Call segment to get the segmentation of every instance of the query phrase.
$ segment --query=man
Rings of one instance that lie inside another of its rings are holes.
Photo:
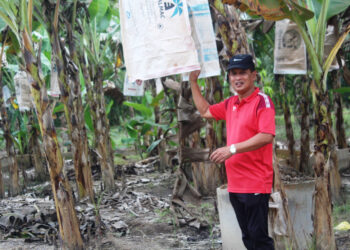
[[[251,55],[243,54],[231,58],[227,69],[229,82],[237,94],[215,105],[210,105],[202,95],[197,82],[199,71],[193,71],[190,75],[190,83],[194,102],[202,117],[226,121],[227,133],[227,146],[216,149],[211,155],[209,159],[216,163],[225,163],[228,182],[228,190],[231,203],[235,211],[242,233],[243,242],[247,249],[274,249],[273,241],[268,235],[268,202],[272,187],[273,175],[273,168],[272,164],[273,152],[272,144],[275,134],[275,113],[274,106],[270,98],[255,87],[256,74],[254,62]]]

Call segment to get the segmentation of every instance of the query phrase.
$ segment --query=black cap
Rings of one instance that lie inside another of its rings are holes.
[[[248,69],[255,70],[255,64],[254,64],[252,56],[248,54],[238,54],[234,56],[229,60],[228,68],[227,66],[227,71],[237,68],[240,69]]]

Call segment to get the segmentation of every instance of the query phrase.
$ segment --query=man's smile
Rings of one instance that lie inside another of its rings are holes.
[[[233,84],[237,87],[242,87],[240,86],[244,85],[244,82],[240,81],[238,81]]]

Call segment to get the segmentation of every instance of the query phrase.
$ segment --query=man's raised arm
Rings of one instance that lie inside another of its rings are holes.
[[[213,117],[209,110],[209,108],[210,104],[207,101],[202,95],[199,87],[197,82],[200,71],[198,70],[190,73],[189,80],[189,81],[191,85],[191,89],[194,102],[197,109],[200,113],[203,118],[208,118],[206,119],[213,118]]]

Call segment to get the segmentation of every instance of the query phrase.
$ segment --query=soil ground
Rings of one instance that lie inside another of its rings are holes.
[[[180,226],[174,226],[174,218],[169,206],[175,178],[170,172],[159,173],[153,169],[147,169],[148,173],[126,175],[126,181],[124,190],[120,179],[116,181],[119,191],[112,194],[98,192],[96,196],[99,201],[96,207],[86,202],[77,203],[76,208],[80,222],[86,249],[112,249],[129,250],[140,249],[144,250],[171,249],[221,249],[219,222],[218,214],[216,210],[216,202],[214,197],[207,197],[201,200],[194,200],[186,192],[184,196],[184,202],[192,212],[206,222],[199,226],[190,226],[188,221]],[[27,190],[26,194],[11,198],[7,198],[0,201],[0,215],[6,215],[10,213],[26,215],[27,217],[34,212],[27,211],[39,210],[48,218],[54,211],[54,204],[49,190],[51,186],[47,183]],[[22,228],[18,225],[6,228],[5,221],[0,218],[0,242],[0,249],[38,249],[42,250],[59,248],[60,244],[59,240],[45,239],[40,235],[32,240],[24,232],[31,229]],[[95,220],[96,209],[101,216],[102,231],[101,236],[97,236],[95,224],[91,226],[89,234],[82,224],[89,224],[89,218]],[[94,180],[95,190],[98,190],[101,184],[99,180]],[[41,238],[41,242],[29,242],[39,240],[36,238]],[[189,221],[191,216],[185,215]],[[42,220],[39,224],[45,224]],[[27,222],[29,226],[29,217]]]
[[[184,211],[183,219],[179,226],[174,225],[175,219],[169,205],[176,176],[170,172],[160,173],[151,166],[136,169],[137,174],[127,172],[125,180],[117,180],[118,191],[112,194],[97,192],[98,205],[94,206],[86,201],[78,203],[76,207],[81,226],[82,235],[87,249],[151,250],[178,249],[184,250],[189,249],[203,250],[212,249],[222,249],[220,234],[220,225],[215,197],[207,197],[200,200],[195,199],[186,192],[184,196],[184,202],[193,215],[190,215]],[[5,223],[4,216],[9,213],[20,214],[24,211],[36,211],[36,216],[40,212],[45,219],[36,218],[40,225],[58,226],[54,219],[47,219],[54,211],[53,201],[50,192],[50,184],[46,183],[28,189],[25,195],[0,200],[0,249],[32,249],[45,250],[60,249],[60,242],[44,230],[49,230],[43,226],[42,234],[35,235],[30,227],[26,229],[19,225],[11,227]],[[350,231],[336,232],[337,243],[340,250],[350,249]],[[95,219],[96,211],[101,215],[101,234],[97,233]],[[95,187],[97,191],[101,185],[98,174],[95,174]],[[350,220],[350,214],[340,214],[339,220]],[[33,212],[26,212],[28,216]],[[27,224],[31,221],[28,217]]]

